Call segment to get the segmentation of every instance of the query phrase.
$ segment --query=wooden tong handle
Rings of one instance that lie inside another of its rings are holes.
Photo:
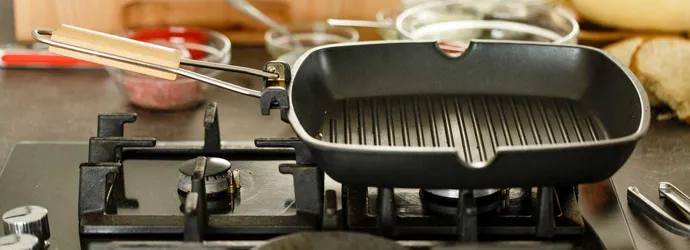
[[[86,49],[123,57],[134,60],[146,62],[160,66],[176,69],[179,68],[182,54],[179,50],[134,40],[109,34],[99,32],[63,24],[61,27],[53,31],[51,38],[54,41]],[[101,57],[95,55],[78,52],[53,46],[49,46],[49,51],[52,53],[121,69],[169,80],[176,80],[177,74]]]

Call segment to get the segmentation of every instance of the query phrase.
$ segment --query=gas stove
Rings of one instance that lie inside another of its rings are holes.
[[[363,249],[367,248],[460,249],[512,249],[633,248],[633,243],[614,192],[606,183],[579,186],[468,190],[442,190],[352,186],[333,181],[314,163],[306,147],[297,138],[257,139],[252,143],[221,142],[216,103],[209,103],[203,123],[205,138],[203,143],[162,143],[147,137],[127,137],[124,132],[125,124],[135,122],[137,116],[131,113],[99,114],[97,136],[89,139],[88,145],[77,143],[21,143],[15,147],[0,178],[0,212],[31,207],[36,211],[46,208],[45,222],[28,229],[5,229],[6,242],[23,240],[16,235],[34,234],[40,244],[54,249],[273,249],[288,244],[299,246],[305,244]],[[613,195],[603,205],[590,198],[595,191],[599,196]]]

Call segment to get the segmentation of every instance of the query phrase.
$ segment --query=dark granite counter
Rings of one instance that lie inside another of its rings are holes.
[[[679,220],[686,223],[690,223],[690,215],[685,215],[669,202],[665,202],[658,198],[658,184],[662,181],[670,182],[687,194],[690,194],[690,126],[673,120],[663,122],[652,119],[652,123],[649,131],[645,137],[640,141],[633,154],[626,164],[614,175],[613,180],[619,200],[623,206],[624,211],[637,247],[641,249],[690,249],[690,239],[672,234],[660,227],[640,213],[632,211],[627,205],[626,190],[628,186],[636,186],[649,199]]]
[[[110,79],[105,70],[54,70],[0,69],[0,162],[4,163],[13,145],[20,141],[85,141],[96,134],[97,117],[98,113],[117,112],[134,112],[138,114],[137,122],[126,127],[126,134],[134,136],[147,136],[154,137],[161,141],[203,140],[203,106],[184,111],[170,112],[155,112],[131,106]],[[223,140],[252,140],[258,137],[295,136],[289,125],[281,121],[278,113],[269,117],[260,115],[258,99],[249,97],[212,87],[208,94],[208,100],[218,102],[221,135]],[[238,65],[259,68],[270,59],[262,47],[234,49],[232,62]],[[250,88],[259,89],[261,85],[261,78],[231,73],[221,73],[221,79]]]

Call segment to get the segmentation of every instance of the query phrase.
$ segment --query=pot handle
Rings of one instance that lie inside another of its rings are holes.
[[[260,70],[237,66],[186,59],[181,58],[181,52],[178,50],[103,33],[62,24],[58,30],[44,29],[36,29],[32,31],[32,37],[42,43],[49,45],[49,52],[60,55],[148,75],[169,80],[175,80],[178,74],[205,83],[245,95],[260,98],[265,90],[269,87],[273,89],[280,88],[284,91],[289,84],[290,76],[288,64],[278,62],[271,62],[267,63],[264,70]],[[250,89],[194,72],[180,68],[179,65],[186,65],[242,73],[257,76],[264,78],[264,91]],[[44,37],[49,34],[51,38]]]
[[[679,221],[672,217],[640,193],[637,187],[630,186],[627,191],[627,200],[630,207],[640,212],[665,229],[674,234],[686,237],[690,237],[690,225]],[[670,183],[666,182],[661,182],[659,185],[659,193],[660,197],[666,197],[686,213],[690,213],[690,198]]]

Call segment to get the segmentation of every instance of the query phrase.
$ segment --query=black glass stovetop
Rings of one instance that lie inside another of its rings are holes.
[[[88,156],[88,146],[84,143],[39,143],[25,142],[15,146],[0,176],[0,211],[6,211],[17,206],[28,205],[39,205],[48,209],[51,226],[51,249],[77,249],[84,243],[79,234],[78,221],[77,198],[79,175],[79,165]],[[292,176],[278,173],[278,164],[294,161],[294,155],[289,154],[279,155],[271,157],[238,157],[231,160],[233,168],[240,169],[242,185],[239,204],[233,207],[233,212],[221,216],[248,215],[264,215],[289,216],[294,214],[295,195]],[[123,161],[125,176],[126,198],[135,199],[139,202],[138,208],[118,208],[117,215],[181,215],[180,202],[177,191],[178,166],[185,159],[167,160],[136,159]],[[604,245],[625,248],[633,244],[626,239],[627,226],[622,218],[617,218],[614,207],[598,204],[589,204],[587,198],[580,195],[580,205],[583,214],[594,227]],[[339,189],[339,184],[326,181],[326,189]],[[397,209],[417,213],[422,210],[404,206]],[[402,192],[397,198],[406,196],[408,201],[415,198],[411,193]],[[238,147],[251,147],[252,142],[248,142]]]
[[[51,226],[51,249],[79,249],[78,213],[79,165],[84,162],[88,153],[88,145],[79,143],[26,143],[16,144],[0,176],[0,212],[16,207],[29,204],[42,206],[48,209]],[[294,215],[294,191],[292,187],[292,176],[280,174],[278,170],[279,163],[290,162],[290,158],[295,158],[292,154],[277,154],[267,158],[253,156],[231,159],[233,168],[240,169],[242,184],[239,204],[233,207],[233,211],[226,215]],[[127,198],[135,200],[139,203],[136,208],[119,207],[116,213],[120,215],[181,215],[179,195],[177,191],[178,167],[184,160],[128,160],[124,161],[125,190]]]

